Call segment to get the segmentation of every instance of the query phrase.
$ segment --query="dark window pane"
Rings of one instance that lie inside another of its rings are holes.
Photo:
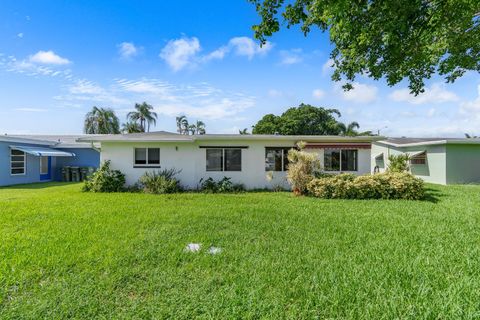
[[[284,155],[283,160],[284,161],[283,166],[283,170],[286,171],[288,170],[288,153],[290,149],[284,149],[283,152]]]
[[[282,149],[266,149],[265,170],[268,171],[282,171]]]
[[[206,170],[209,171],[223,171],[222,169],[223,155],[223,150],[221,149],[206,149]]]
[[[241,149],[225,149],[225,171],[241,171]]]
[[[357,171],[357,150],[342,150],[342,161],[341,170],[344,171]]]
[[[24,166],[24,162],[12,162],[11,165],[12,168],[23,168]]]
[[[148,164],[160,164],[160,149],[158,148],[148,148]]]
[[[146,148],[135,148],[135,164],[146,164],[147,162]]]
[[[11,156],[11,161],[24,161],[25,159],[25,157],[24,156],[20,156],[16,155],[17,156]]]
[[[24,168],[17,168],[13,169],[12,167],[11,172],[11,174],[24,174]]]
[[[23,156],[25,153],[23,151],[15,150],[11,150],[11,155],[19,155]]]
[[[325,149],[324,152],[324,165],[325,171],[340,171],[340,150],[330,149]]]

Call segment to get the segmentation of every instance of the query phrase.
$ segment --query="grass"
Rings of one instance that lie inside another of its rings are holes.
[[[323,200],[302,197],[296,198],[289,193],[251,193],[228,195],[183,194],[164,196],[137,194],[81,194],[79,184],[40,184],[0,189],[0,318],[79,318],[173,318],[178,319],[205,318],[292,318],[296,319],[327,318],[357,319],[390,318],[480,318],[480,186],[430,186],[430,201],[379,201]],[[191,242],[202,244],[205,250],[211,245],[224,249],[220,254],[210,255],[204,250],[198,253],[184,253],[184,247]]]

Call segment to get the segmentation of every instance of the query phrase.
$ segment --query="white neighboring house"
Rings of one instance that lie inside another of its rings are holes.
[[[97,142],[101,144],[100,161],[110,160],[112,169],[118,169],[126,175],[127,184],[134,184],[147,171],[173,168],[181,170],[178,177],[184,187],[192,189],[197,188],[200,180],[210,177],[218,180],[224,177],[231,177],[232,182],[244,184],[247,189],[262,188],[272,188],[279,185],[286,187],[285,171],[287,163],[286,155],[289,149],[295,147],[298,142],[304,141],[308,151],[317,153],[324,169],[333,173],[348,172],[359,174],[370,173],[371,150],[372,142],[381,139],[379,137],[305,136],[255,135],[211,134],[189,136],[160,131],[148,133],[108,135],[80,138],[79,142]],[[271,180],[268,176],[274,176]]]

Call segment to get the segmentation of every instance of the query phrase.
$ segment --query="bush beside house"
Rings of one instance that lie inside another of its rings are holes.
[[[86,180],[83,187],[83,191],[98,192],[120,192],[124,190],[125,182],[126,182],[125,175],[121,171],[117,170],[112,170],[110,167],[110,161],[106,161],[101,164],[99,169],[91,176]]]

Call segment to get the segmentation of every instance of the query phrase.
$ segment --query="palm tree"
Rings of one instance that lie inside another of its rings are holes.
[[[340,132],[340,135],[347,136],[355,136],[359,135],[358,131],[355,129],[359,129],[360,127],[358,123],[354,121],[346,125],[343,123],[338,123],[338,127]]]
[[[195,127],[196,129],[195,134],[197,134],[202,135],[206,133],[205,127],[205,123],[203,121],[197,120],[196,123]]]
[[[183,115],[181,116],[177,116],[176,118],[177,132],[180,134],[187,134],[188,136],[189,130],[189,126],[188,119],[186,118],[187,117]]]
[[[157,113],[153,112],[154,107],[145,102],[141,104],[136,103],[135,106],[136,111],[129,112],[126,117],[133,122],[139,122],[140,127],[143,132],[147,131],[149,132],[151,124],[156,125]]]
[[[245,128],[241,130],[239,130],[239,134],[242,135],[248,135],[249,133],[248,134],[248,130],[249,129]]]
[[[139,123],[130,121],[128,121],[122,125],[122,132],[125,133],[138,133],[143,132],[141,127],[140,127]]]
[[[91,111],[86,114],[84,122],[84,132],[87,134],[116,134],[120,133],[119,126],[119,120],[115,113],[112,109],[108,108],[99,108],[94,106]]]

